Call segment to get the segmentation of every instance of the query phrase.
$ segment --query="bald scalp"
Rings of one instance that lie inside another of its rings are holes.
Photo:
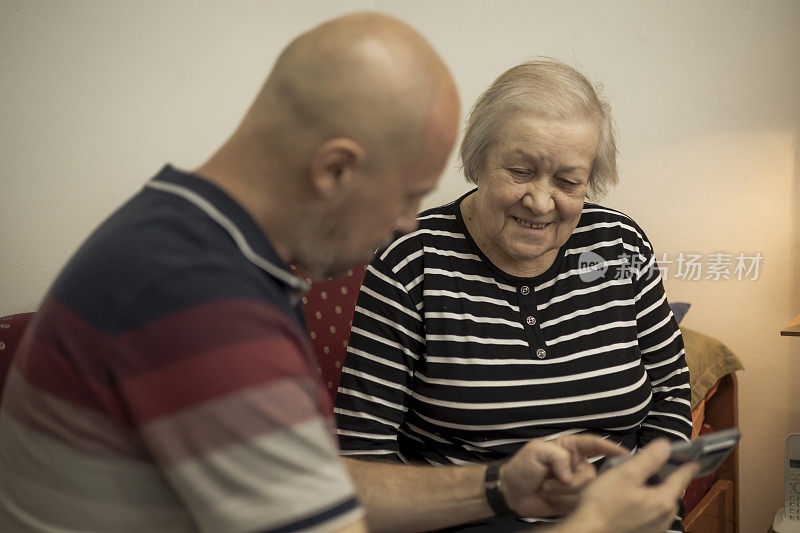
[[[244,207],[269,238],[281,259],[313,275],[325,275],[366,261],[385,236],[400,225],[408,232],[420,198],[435,187],[458,135],[459,99],[451,74],[430,44],[407,24],[386,15],[362,12],[326,22],[299,36],[282,51],[268,77],[237,129],[196,174],[220,186]]]
[[[448,106],[457,106],[457,94],[447,68],[425,39],[405,23],[388,16],[374,13],[361,13],[345,16],[322,24],[297,37],[282,53],[243,122],[243,127],[266,134],[269,145],[284,157],[290,154],[302,161],[323,141],[336,137],[351,138],[364,147],[367,153],[366,164],[372,167],[398,163],[396,155],[422,151],[440,129],[435,123],[445,115]]]

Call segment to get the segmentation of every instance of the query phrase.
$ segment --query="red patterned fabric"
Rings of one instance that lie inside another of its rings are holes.
[[[367,266],[362,266],[348,272],[344,277],[312,283],[310,291],[303,297],[303,301],[309,336],[319,364],[318,370],[333,399],[338,387],[341,369],[344,359],[357,297]]]
[[[20,313],[22,314],[11,315],[0,317],[0,395],[1,397],[7,374],[14,354],[25,331],[34,314],[35,313]]]
[[[688,514],[699,502],[702,498],[710,489],[714,482],[714,474],[696,479],[689,484],[683,497],[683,501],[685,506],[685,514]],[[708,424],[703,424],[698,435],[701,436],[714,431],[712,427]]]

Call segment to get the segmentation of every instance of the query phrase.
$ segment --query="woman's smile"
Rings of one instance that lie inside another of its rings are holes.
[[[524,219],[513,216],[510,216],[517,224],[523,228],[530,230],[538,231],[546,229],[552,225],[550,222],[546,223],[540,223],[538,224],[530,222]]]

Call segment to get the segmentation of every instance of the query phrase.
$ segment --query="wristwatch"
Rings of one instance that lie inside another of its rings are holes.
[[[500,468],[507,460],[500,460],[488,464],[486,470],[484,482],[485,493],[487,501],[494,512],[496,516],[501,516],[515,514],[508,504],[501,490],[500,472]]]

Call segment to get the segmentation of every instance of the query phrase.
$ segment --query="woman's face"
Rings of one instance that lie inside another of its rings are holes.
[[[557,251],[569,238],[579,221],[599,138],[599,123],[589,118],[553,119],[531,112],[518,112],[505,123],[496,142],[489,148],[482,171],[477,180],[478,189],[470,210],[476,221],[468,225],[479,246],[496,265],[514,275],[535,275],[546,270],[557,255]]]

